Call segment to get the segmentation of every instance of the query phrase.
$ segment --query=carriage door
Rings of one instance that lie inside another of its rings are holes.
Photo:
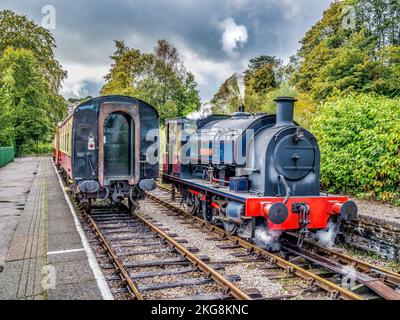
[[[111,113],[106,119],[104,125],[104,176],[106,183],[110,183],[110,181],[115,179],[122,180],[128,180],[135,174],[134,169],[134,152],[135,148],[134,145],[135,141],[134,137],[135,127],[133,119],[129,115],[122,113]]]

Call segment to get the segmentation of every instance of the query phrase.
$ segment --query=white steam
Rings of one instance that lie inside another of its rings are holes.
[[[318,240],[320,244],[326,247],[330,248],[334,247],[336,237],[339,231],[339,229],[338,224],[332,221],[329,221],[329,222],[326,229],[317,231],[314,237]]]
[[[204,103],[206,104],[202,104],[198,111],[195,111],[191,113],[188,115],[187,116],[188,119],[195,120],[203,119],[211,115],[212,111],[212,105],[209,103]]]
[[[236,97],[238,97],[239,100],[242,105],[244,105],[245,97],[245,85],[244,78],[243,74],[235,73],[235,76],[237,85],[237,89],[234,89],[233,91]]]
[[[279,239],[282,233],[277,231],[266,230],[265,228],[260,227],[255,230],[255,240],[254,240],[256,245],[264,247],[271,250],[276,251],[280,250],[280,243]]]

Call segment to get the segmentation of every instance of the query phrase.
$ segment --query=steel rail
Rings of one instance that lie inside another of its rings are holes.
[[[366,273],[361,272],[352,267],[352,278],[367,287],[373,291],[379,296],[387,300],[400,300],[400,294],[385,284],[384,282],[377,278],[372,277]],[[336,261],[326,257],[319,255],[307,250],[300,248],[295,245],[288,245],[291,247],[288,247],[285,244],[282,248],[286,251],[293,253],[297,256],[299,256],[309,261],[317,264],[327,269],[343,275],[347,275],[348,273],[343,267],[343,265]]]
[[[179,243],[169,236],[163,231],[159,228],[153,224],[141,215],[135,211],[134,216],[146,225],[171,245],[181,254],[187,259],[196,267],[197,267],[216,282],[226,289],[228,293],[238,300],[252,300],[252,298],[224,277],[218,272],[209,266],[201,260]]]
[[[336,295],[340,295],[342,299],[353,300],[366,300],[363,297],[346,289],[339,286],[334,283],[319,276],[292,263],[249,242],[239,237],[231,235],[215,225],[210,224],[204,220],[195,216],[191,215],[181,208],[159,198],[148,192],[146,192],[146,196],[156,202],[176,212],[178,212],[202,225],[210,230],[219,234],[229,240],[255,254],[261,256],[268,257],[271,263],[275,264],[287,271],[292,273],[308,281],[324,290]],[[163,189],[168,190],[165,186]]]
[[[96,234],[107,251],[113,260],[117,269],[118,269],[120,273],[123,277],[130,292],[137,300],[144,300],[144,299],[138,288],[134,282],[130,277],[128,272],[125,268],[122,261],[120,259],[116,254],[108,242],[103,235],[96,223],[90,215],[87,216],[89,223],[94,230]]]
[[[344,263],[358,270],[368,273],[374,272],[378,274],[383,280],[396,286],[400,286],[400,274],[384,268],[356,258],[348,256],[342,253],[321,246],[317,244],[313,243],[308,240],[304,240],[304,244],[310,247],[311,250],[318,253],[322,253],[330,257],[335,261],[337,261],[340,263]],[[286,237],[294,239],[294,241],[297,241],[297,236],[293,234],[289,233],[285,235]]]

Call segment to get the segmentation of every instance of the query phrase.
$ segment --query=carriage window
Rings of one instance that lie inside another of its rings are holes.
[[[116,177],[129,176],[134,174],[134,145],[133,147],[134,141],[133,137],[134,129],[134,123],[130,116],[119,113],[113,113],[106,118],[104,125],[104,165],[105,175],[109,177]]]

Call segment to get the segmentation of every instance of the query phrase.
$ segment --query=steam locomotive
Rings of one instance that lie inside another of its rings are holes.
[[[175,118],[166,120],[166,149],[162,173],[162,181],[172,185],[174,195],[176,189],[181,193],[183,205],[192,213],[199,215],[209,222],[222,224],[227,232],[247,238],[254,238],[256,228],[261,227],[265,230],[284,232],[295,231],[299,233],[299,240],[310,236],[312,231],[326,229],[330,222],[337,223],[341,220],[350,221],[357,217],[357,205],[347,197],[320,193],[320,152],[316,138],[311,133],[293,122],[295,98],[281,97],[276,99],[277,115],[269,115],[261,113],[251,114],[241,110],[231,116],[221,115],[212,115],[202,119]]]
[[[69,183],[71,190],[79,202],[84,203],[87,211],[90,211],[92,200],[96,199],[105,200],[116,203],[128,198],[132,211],[137,205],[137,201],[143,198],[145,191],[153,190],[156,186],[155,180],[159,173],[158,149],[159,117],[155,108],[140,100],[132,97],[112,95],[95,98],[81,104],[60,124],[56,130],[54,141],[54,157],[55,163],[63,172]]]

